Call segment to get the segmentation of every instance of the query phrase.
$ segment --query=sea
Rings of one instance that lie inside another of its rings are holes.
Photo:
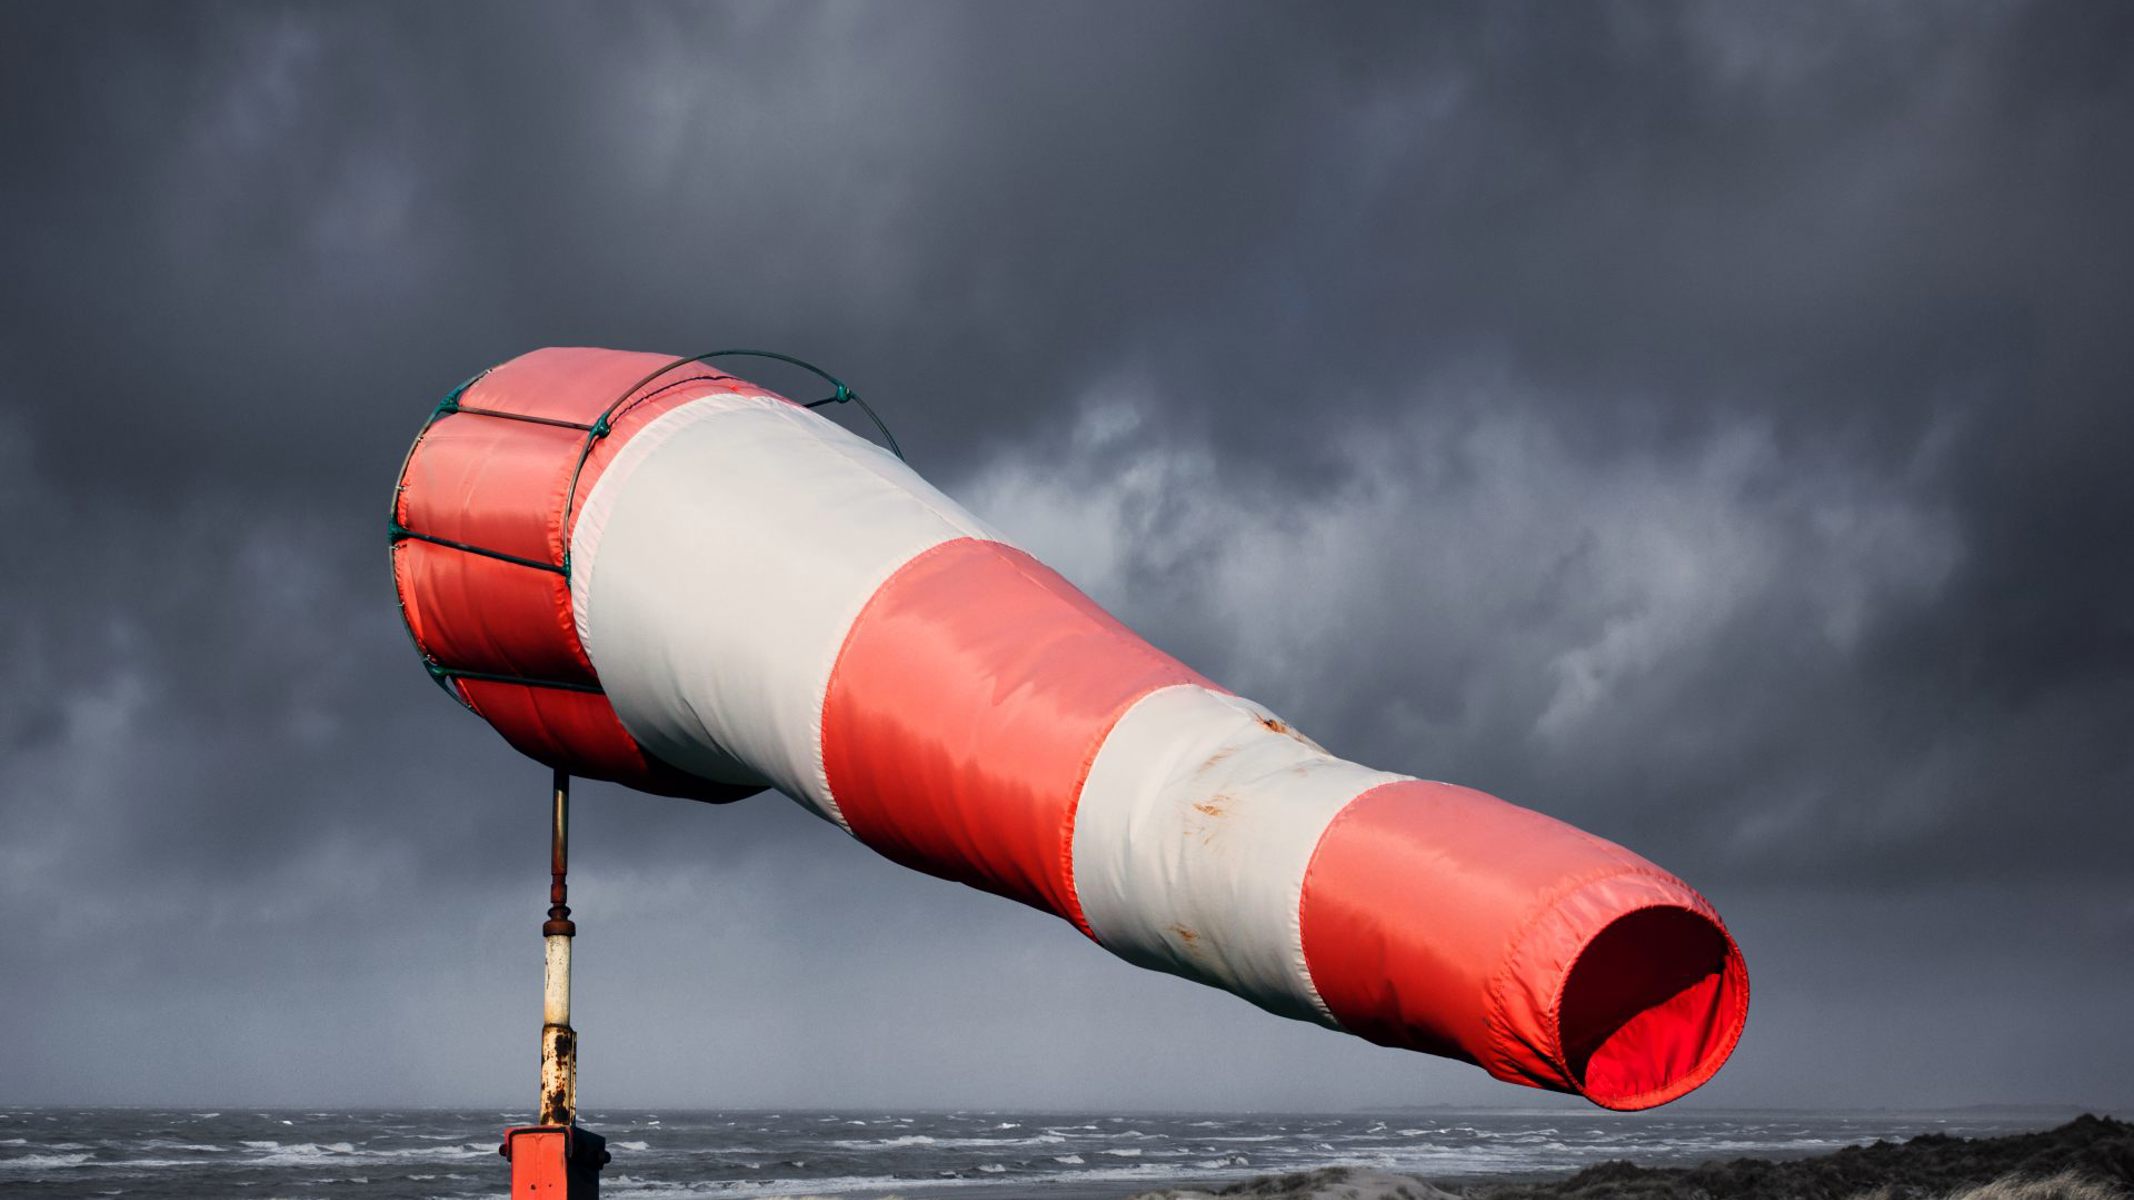
[[[1160,1113],[784,1111],[583,1111],[579,1122],[607,1137],[612,1161],[602,1175],[603,1195],[628,1198],[904,1197],[908,1200],[1098,1200],[1180,1185],[1217,1185],[1250,1176],[1347,1165],[1418,1174],[1445,1182],[1552,1176],[1611,1159],[1661,1166],[1746,1156],[1800,1156],[1927,1132],[1987,1136],[2051,1127],[2072,1115],[2035,1110],[1841,1113],[1680,1111],[1625,1115],[1598,1111],[1429,1109],[1367,1113]],[[525,1122],[523,1113],[473,1110],[328,1111],[0,1108],[0,1195],[15,1200],[125,1196],[188,1198],[328,1197],[337,1200],[497,1197],[507,1192],[507,1166],[497,1153],[502,1127]]]

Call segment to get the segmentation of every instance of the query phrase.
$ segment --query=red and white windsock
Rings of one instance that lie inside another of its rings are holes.
[[[554,767],[659,793],[723,801],[774,787],[896,862],[1052,911],[1125,960],[1226,989],[1278,1014],[1345,1030],[1374,1042],[1467,1060],[1508,1081],[1576,1093],[1612,1109],[1650,1108],[1709,1080],[1738,1041],[1749,992],[1742,957],[1710,904],[1681,880],[1620,846],[1473,790],[1372,769],[1333,756],[1261,705],[1229,692],[1138,637],[1061,577],[876,446],[797,404],[697,362],[597,349],[543,349],[495,367],[446,400],[411,450],[395,497],[393,569],[406,622],[432,674],[521,751]]]

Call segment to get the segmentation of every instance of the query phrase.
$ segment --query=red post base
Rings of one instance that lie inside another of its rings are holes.
[[[610,1160],[603,1137],[574,1126],[536,1126],[509,1127],[499,1152],[511,1162],[511,1200],[597,1200],[600,1169]]]

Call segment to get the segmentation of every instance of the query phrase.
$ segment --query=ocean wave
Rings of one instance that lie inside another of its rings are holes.
[[[239,1143],[247,1153],[237,1158],[130,1158],[103,1164],[113,1168],[134,1170],[179,1167],[247,1168],[316,1165],[322,1163],[439,1162],[494,1156],[494,1144],[433,1145],[389,1148],[360,1148],[346,1141],[321,1144],[308,1142],[285,1145],[272,1140],[244,1140]]]
[[[952,1149],[982,1149],[1059,1144],[1067,1140],[1064,1136],[1050,1132],[1021,1138],[963,1138],[949,1137],[939,1138],[922,1134],[905,1135],[886,1139],[853,1139],[835,1140],[831,1144],[841,1149],[864,1151],[922,1146]]]
[[[714,1197],[736,1200],[807,1200],[859,1191],[890,1189],[909,1182],[890,1176],[843,1176],[809,1180],[772,1180],[757,1182],[721,1182],[709,1183],[640,1179],[625,1174],[601,1179],[602,1191],[655,1200]],[[954,1183],[945,1180],[928,1187]]]
[[[135,1144],[140,1148],[147,1149],[180,1150],[198,1153],[231,1153],[231,1148],[223,1145],[182,1141],[173,1139],[151,1138]]]
[[[927,1146],[940,1144],[933,1136],[916,1134],[886,1139],[846,1139],[836,1140],[831,1143],[840,1148],[860,1150],[892,1148],[914,1146]]]
[[[68,1168],[79,1166],[89,1161],[91,1156],[86,1153],[69,1153],[65,1154],[32,1154],[17,1158],[0,1160],[0,1171],[10,1172]]]

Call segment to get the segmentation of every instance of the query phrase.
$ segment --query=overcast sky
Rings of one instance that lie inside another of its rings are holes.
[[[2134,6],[2069,4],[483,6],[7,5],[0,28],[0,720],[0,1102],[533,1105],[547,777],[429,683],[398,624],[387,567],[386,503],[403,451],[439,395],[487,364],[555,343],[680,352],[756,344],[822,361],[866,392],[926,476],[1050,561],[1154,641],[1364,763],[1483,788],[1623,842],[1700,886],[1735,928],[1756,993],[1735,1061],[1688,1105],[2134,1104]],[[583,1099],[598,1106],[1336,1106],[1540,1101],[1471,1067],[1374,1047],[1109,958],[1053,917],[893,866],[775,794],[720,808],[581,785],[573,841]]]

